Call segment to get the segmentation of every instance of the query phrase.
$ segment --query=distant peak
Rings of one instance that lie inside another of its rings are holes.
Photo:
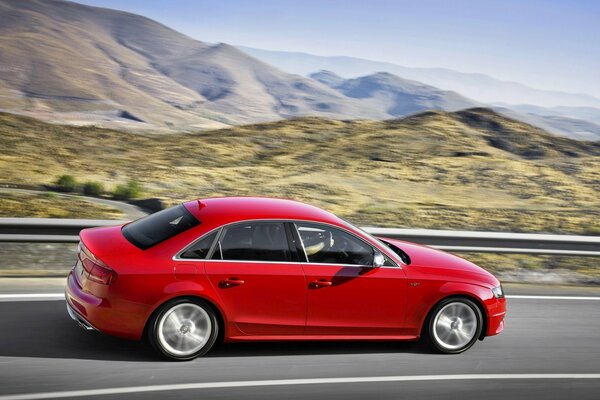
[[[342,77],[334,72],[329,70],[322,69],[318,71],[310,74],[309,75],[310,77],[317,76],[324,76],[340,78],[341,79]]]
[[[399,78],[398,76],[388,72],[383,71],[379,71],[381,72],[377,72],[366,76],[376,77],[389,78]]]
[[[334,88],[344,82],[344,78],[337,74],[331,71],[327,70],[319,70],[319,71],[309,74],[309,77],[322,83],[330,87]]]

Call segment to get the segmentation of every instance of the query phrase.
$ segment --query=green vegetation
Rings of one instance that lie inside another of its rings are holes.
[[[93,196],[97,197],[102,195],[104,192],[104,187],[102,183],[98,182],[88,181],[83,185],[82,190],[83,194],[87,196]]]
[[[83,184],[79,184],[76,179],[76,178],[70,175],[60,175],[56,181],[56,189],[61,192],[78,193],[88,196],[99,197],[106,193],[104,186],[102,183],[94,181],[88,181]],[[139,198],[143,192],[141,184],[136,179],[131,179],[125,184],[117,184],[111,194],[114,199],[119,200],[126,201]]]
[[[58,190],[65,192],[74,192],[77,190],[78,186],[76,180],[73,176],[69,175],[61,175],[56,181],[56,185]]]
[[[139,198],[142,192],[142,188],[138,181],[134,180],[129,180],[126,185],[121,184],[117,185],[113,193],[113,197],[118,200],[129,200]]]

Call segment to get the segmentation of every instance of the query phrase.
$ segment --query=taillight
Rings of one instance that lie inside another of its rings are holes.
[[[87,279],[91,280],[100,284],[109,285],[115,281],[117,277],[117,273],[91,253],[81,241],[78,250],[78,256],[81,262],[83,268],[88,274]]]

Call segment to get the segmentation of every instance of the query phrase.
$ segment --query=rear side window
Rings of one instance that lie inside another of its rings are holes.
[[[236,225],[225,228],[223,233],[217,243],[211,259],[250,261],[290,261],[291,257],[284,224],[279,222],[268,223],[261,222],[257,223],[252,223]]]
[[[200,222],[186,209],[184,205],[178,205],[150,215],[129,224],[123,227],[122,232],[126,239],[139,248],[144,250],[200,224]]]

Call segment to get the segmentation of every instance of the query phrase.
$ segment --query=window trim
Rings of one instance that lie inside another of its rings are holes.
[[[326,222],[300,219],[287,219],[283,218],[279,219],[270,218],[264,219],[257,218],[230,222],[222,225],[207,232],[187,245],[181,250],[176,253],[172,258],[173,261],[194,262],[202,261],[219,262],[266,263],[271,264],[283,264],[320,265],[364,268],[370,266],[351,264],[315,263],[311,263],[307,261],[267,261],[245,260],[215,260],[210,258],[215,250],[218,240],[221,236],[222,230],[232,225],[254,222],[274,222],[291,223],[295,227],[295,223],[299,222],[319,224],[339,229],[353,236],[382,253],[391,261],[394,266],[382,266],[378,268],[393,268],[402,269],[403,263],[399,256],[387,249],[382,249],[347,228]],[[197,242],[216,230],[221,230],[218,234],[205,259],[187,259],[179,258],[179,255]],[[303,245],[298,233],[296,232],[302,246]],[[373,239],[377,243],[379,240]],[[290,253],[294,249],[290,249]]]

